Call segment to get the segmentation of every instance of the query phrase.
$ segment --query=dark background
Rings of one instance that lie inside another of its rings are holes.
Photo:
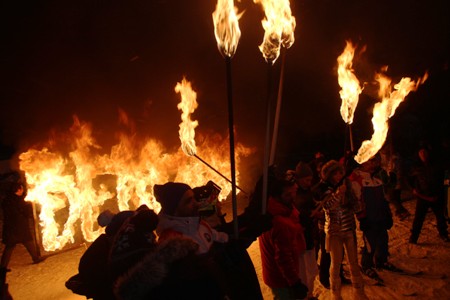
[[[2,159],[7,159],[46,139],[51,130],[67,130],[73,122],[72,115],[93,124],[95,136],[101,145],[114,145],[114,132],[118,126],[118,110],[122,109],[135,121],[138,134],[158,138],[170,147],[179,147],[178,130],[181,115],[176,106],[180,99],[173,89],[185,75],[198,93],[199,107],[192,118],[199,121],[198,132],[218,132],[226,137],[228,130],[225,62],[217,50],[211,14],[215,10],[216,1],[198,0],[181,1],[145,0],[126,0],[28,1],[1,1],[0,83],[0,138]],[[352,128],[356,150],[362,141],[371,137],[372,106],[377,100],[373,76],[382,66],[389,65],[387,74],[396,82],[407,76],[417,79],[428,71],[430,77],[418,91],[409,95],[391,120],[390,137],[398,151],[409,155],[422,139],[427,139],[438,145],[449,136],[449,119],[450,83],[448,71],[450,30],[447,0],[425,1],[314,0],[290,1],[297,23],[294,44],[286,53],[284,90],[276,159],[278,164],[293,168],[298,160],[310,160],[319,149],[329,157],[341,157],[346,147],[346,127],[339,114],[340,100],[336,72],[336,58],[343,52],[347,38],[358,45],[354,61],[355,71],[360,81],[366,83]],[[261,24],[263,13],[261,7],[248,0],[235,3],[244,14],[239,23],[242,34],[236,54],[232,60],[234,117],[236,129],[236,142],[260,149],[256,154],[261,160],[266,120],[266,105],[269,82],[276,87],[279,75],[281,59],[272,68],[266,64],[258,48],[264,33]]]

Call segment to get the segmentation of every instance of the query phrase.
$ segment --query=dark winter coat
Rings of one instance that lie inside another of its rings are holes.
[[[444,173],[443,168],[433,164],[420,162],[412,169],[409,179],[410,185],[421,195],[432,198],[438,199],[442,199],[444,190],[443,185],[444,177]]]
[[[8,193],[2,202],[3,214],[3,231],[2,242],[6,245],[13,245],[24,242],[31,241],[32,237],[30,225],[30,220],[32,217],[32,208],[31,203],[24,201],[25,195],[19,196],[13,193]]]
[[[372,228],[372,227],[381,228],[388,230],[393,226],[393,220],[389,205],[385,197],[384,188],[382,180],[376,177],[371,174],[360,169],[357,169],[351,174],[352,188],[357,199],[363,209],[357,215],[357,217],[360,222],[360,228],[363,232]]]
[[[117,298],[125,300],[154,299],[223,299],[224,296],[222,283],[226,281],[212,261],[210,256],[195,254],[199,245],[190,239],[181,237],[175,237],[167,240],[161,244],[152,252],[148,254],[136,265],[125,274],[117,280],[115,287],[115,294]]]
[[[116,279],[139,261],[149,252],[153,251],[156,246],[153,231],[156,226],[158,221],[157,216],[153,211],[147,209],[143,209],[136,212],[130,211],[126,211],[116,214],[110,224],[106,227],[105,234],[101,234],[91,245],[81,257],[78,269],[79,273],[69,279],[66,283],[66,287],[75,293],[91,298],[99,300],[109,300],[114,299],[112,288]]]

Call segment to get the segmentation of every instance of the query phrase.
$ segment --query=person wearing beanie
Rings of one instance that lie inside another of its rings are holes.
[[[161,209],[160,213],[173,216],[175,215],[178,205],[182,199],[184,194],[189,190],[192,190],[190,186],[186,184],[182,183],[174,182],[169,182],[161,186],[157,184],[154,187],[154,194],[156,199],[161,205]],[[195,214],[196,209],[194,202],[192,206],[193,211],[186,214]]]
[[[200,203],[195,199],[193,191],[190,186],[184,183],[174,182],[169,182],[163,185],[154,185],[154,195],[156,199],[161,205],[161,210],[159,213],[159,222],[156,230],[160,242],[176,237],[186,237],[195,241],[199,246],[197,254],[207,253],[210,249],[214,242],[224,243],[229,241],[228,233],[219,232],[214,229],[207,223],[201,219],[199,213]]]
[[[316,191],[316,199],[320,201],[322,207],[325,212],[325,250],[330,253],[331,258],[330,277],[330,286],[332,299],[338,300],[342,299],[341,294],[341,280],[340,271],[345,247],[345,252],[349,265],[354,299],[368,299],[364,291],[364,283],[358,263],[357,255],[356,224],[354,217],[355,213],[359,212],[361,209],[353,194],[350,181],[344,177],[344,168],[340,163],[335,160],[330,160],[322,166],[321,175],[321,182]]]

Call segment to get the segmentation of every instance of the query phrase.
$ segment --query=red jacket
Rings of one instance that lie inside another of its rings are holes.
[[[273,226],[271,230],[265,232],[259,237],[259,241],[263,271],[263,280],[270,288],[278,288],[289,287],[299,281],[299,256],[306,248],[304,236],[304,231],[300,223],[298,210],[294,207],[289,207],[273,198],[269,198],[268,205],[268,211],[273,217]]]

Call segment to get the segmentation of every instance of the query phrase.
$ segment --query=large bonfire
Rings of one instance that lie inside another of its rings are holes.
[[[68,132],[50,140],[45,147],[30,149],[19,156],[21,169],[25,172],[28,188],[27,200],[38,205],[43,248],[47,251],[54,251],[74,242],[74,237],[79,230],[86,241],[94,241],[104,229],[98,227],[96,220],[98,215],[105,207],[117,211],[132,209],[144,204],[158,212],[160,207],[153,194],[153,185],[171,181],[188,182],[192,187],[204,185],[211,179],[222,188],[220,199],[226,198],[231,190],[230,183],[199,160],[193,159],[181,150],[186,150],[185,140],[182,139],[183,147],[172,151],[166,148],[162,141],[147,137],[140,137],[133,131],[117,133],[118,142],[108,150],[97,143],[93,133],[92,125],[74,116],[74,121]],[[228,140],[216,134],[212,136],[201,137],[202,143],[199,151],[203,159],[216,168],[226,177],[230,177],[230,168],[228,156]],[[250,154],[253,150],[238,143],[236,147],[237,171],[243,157]],[[180,136],[193,131],[184,131],[184,126],[190,119],[183,114],[183,121],[180,125]],[[194,92],[181,87],[191,84],[184,80],[177,85],[177,92]],[[120,120],[125,124],[131,124],[125,112],[120,111]],[[182,110],[184,94],[178,108]],[[196,145],[192,135],[191,145]]]

